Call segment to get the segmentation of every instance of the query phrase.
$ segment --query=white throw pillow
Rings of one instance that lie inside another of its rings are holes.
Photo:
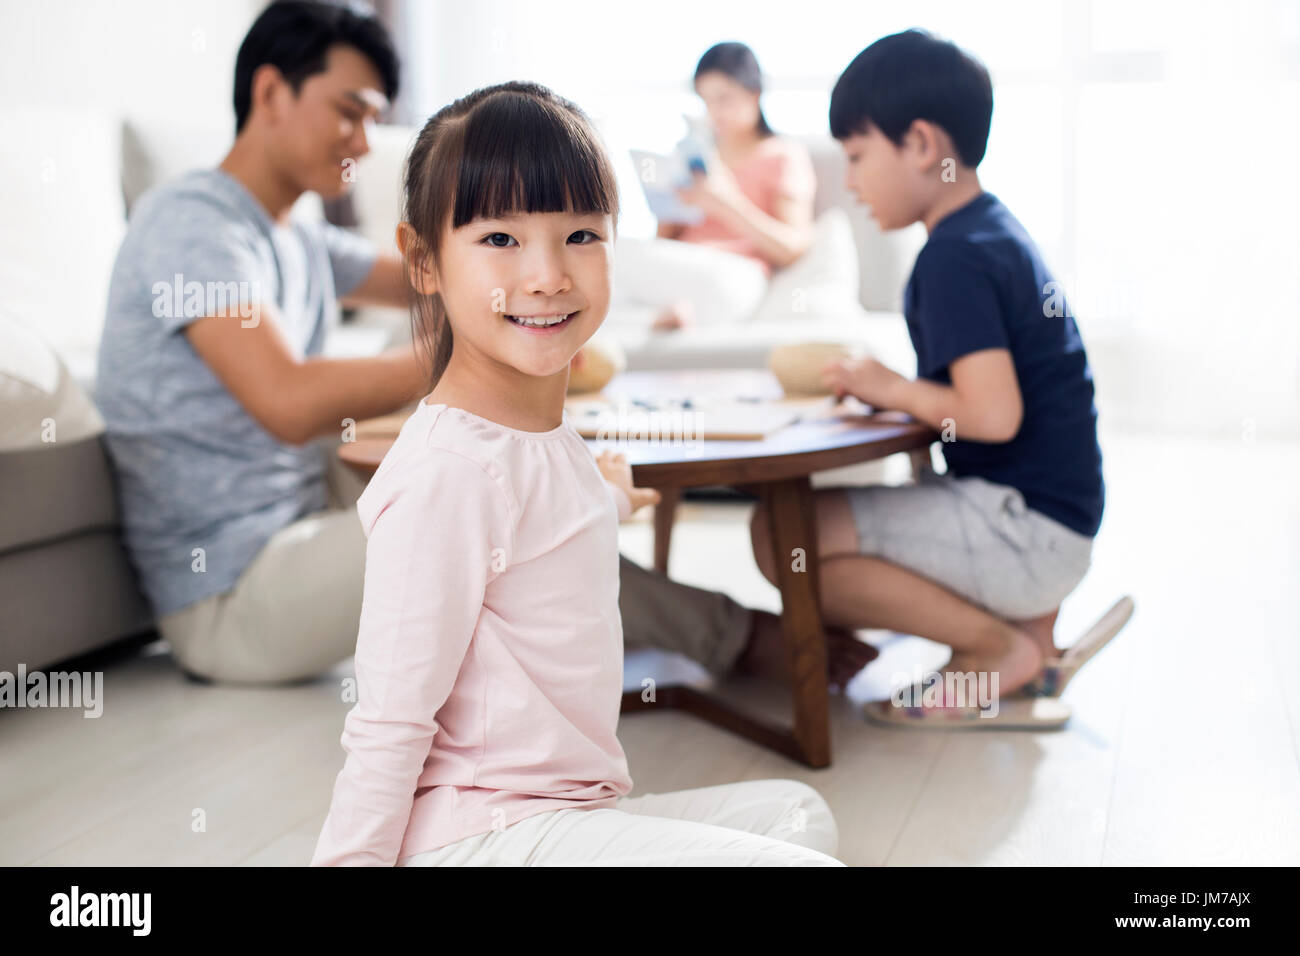
[[[54,349],[27,324],[20,323],[6,314],[0,314],[0,452],[36,447],[51,441],[74,442],[102,432],[105,424],[93,403],[72,377]]]
[[[807,316],[830,317],[860,314],[862,310],[858,300],[859,273],[858,256],[850,221],[843,209],[831,208],[822,213],[814,222],[812,246],[797,261],[773,274],[766,293],[752,316],[757,320],[788,318],[797,319]]]

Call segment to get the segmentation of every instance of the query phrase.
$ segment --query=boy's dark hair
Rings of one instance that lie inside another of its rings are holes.
[[[253,76],[258,67],[268,64],[276,67],[296,93],[307,78],[325,70],[327,50],[336,45],[350,46],[366,56],[376,68],[384,85],[384,92],[390,101],[397,95],[399,80],[399,63],[389,35],[377,18],[364,8],[337,5],[316,0],[278,0],[267,7],[251,26],[238,51],[235,72],[234,99],[237,135],[243,128],[250,114]]]
[[[867,132],[872,125],[898,146],[914,120],[926,120],[939,126],[949,135],[964,166],[977,167],[985,155],[993,105],[992,85],[988,71],[978,60],[949,41],[940,40],[924,30],[912,29],[879,39],[858,54],[838,79],[832,93],[829,114],[831,134],[839,140]]]
[[[535,83],[512,81],[476,90],[438,111],[428,120],[416,138],[406,162],[403,219],[410,224],[418,240],[405,256],[410,267],[438,266],[443,230],[459,228],[479,218],[500,218],[514,214],[560,212],[609,214],[616,230],[620,196],[609,156],[585,113],[572,102]],[[440,294],[423,295],[412,288],[411,312],[413,339],[422,344],[429,368],[429,387],[435,386],[451,358],[453,335]]]
[[[762,74],[756,57],[750,47],[740,42],[729,41],[715,44],[701,56],[692,79],[697,83],[701,76],[709,72],[717,72],[729,77],[750,92],[761,94],[763,90]],[[760,138],[766,138],[775,135],[760,106],[757,127]]]

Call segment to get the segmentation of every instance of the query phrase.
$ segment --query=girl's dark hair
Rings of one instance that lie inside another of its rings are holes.
[[[718,72],[724,74],[751,92],[761,94],[763,89],[762,76],[758,62],[752,50],[745,44],[738,42],[723,42],[714,45],[702,55],[694,73],[693,83],[697,83],[702,75],[709,72]],[[757,128],[760,137],[764,138],[774,135],[774,131],[768,123],[760,105]]]
[[[428,120],[416,139],[406,163],[404,217],[414,230],[415,240],[406,251],[408,269],[438,267],[442,234],[449,224],[454,230],[478,218],[496,218],[523,213],[562,212],[608,214],[617,226],[619,203],[615,173],[604,147],[583,110],[539,84],[524,82],[508,82],[480,89],[443,108]],[[452,331],[440,292],[428,295],[412,289],[411,312],[413,338],[420,342],[429,365],[430,388],[436,385],[448,365],[453,345]]]

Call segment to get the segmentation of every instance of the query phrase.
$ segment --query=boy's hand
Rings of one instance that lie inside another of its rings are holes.
[[[631,467],[623,454],[617,454],[606,448],[598,455],[596,461],[601,474],[606,480],[622,489],[628,496],[633,513],[646,505],[658,504],[661,497],[656,489],[641,489],[633,486]]]
[[[839,398],[850,395],[867,404],[877,408],[896,408],[895,394],[898,386],[909,381],[873,358],[864,357],[850,360],[836,359],[822,368],[822,382]]]

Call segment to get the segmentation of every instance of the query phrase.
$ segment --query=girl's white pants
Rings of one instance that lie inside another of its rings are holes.
[[[504,828],[479,834],[431,851],[411,855],[396,861],[402,866],[844,866],[834,857],[838,844],[838,830],[827,804],[812,786],[793,780],[771,778],[619,799],[615,808],[595,809],[568,808],[541,812]]]

